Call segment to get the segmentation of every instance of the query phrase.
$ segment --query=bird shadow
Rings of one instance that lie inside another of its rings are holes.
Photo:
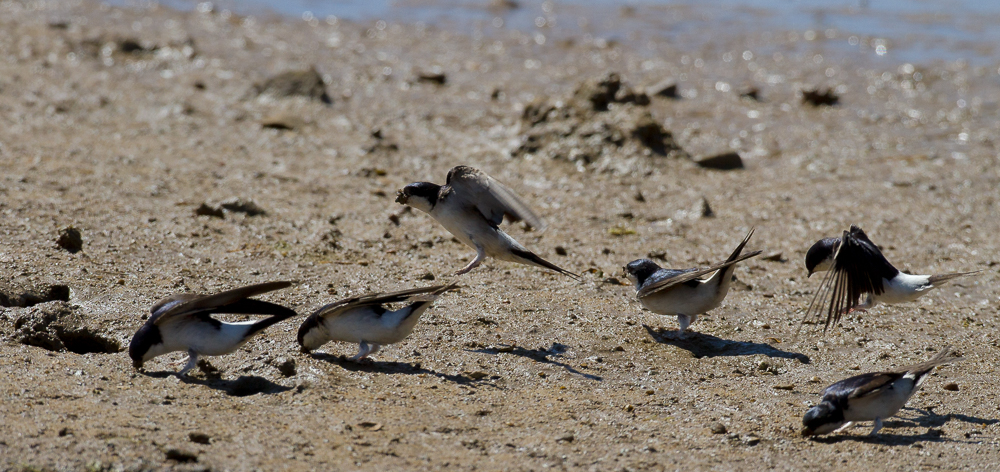
[[[667,332],[661,328],[654,329],[647,325],[643,324],[648,334],[658,343],[672,345],[690,352],[695,358],[727,356],[744,356],[760,354],[775,358],[795,359],[804,364],[808,364],[812,361],[806,354],[781,350],[768,344],[751,342],[726,340],[709,334],[694,332],[689,332],[683,337],[668,334],[676,331]]]
[[[505,353],[528,358],[535,361],[561,367],[571,373],[590,380],[599,381],[603,381],[602,377],[596,375],[584,373],[577,370],[568,364],[551,359],[550,357],[559,357],[570,347],[559,343],[554,343],[548,349],[527,349],[519,346],[507,345],[499,347],[493,347],[478,349],[467,349],[467,351],[494,355]]]
[[[907,446],[922,442],[945,442],[975,444],[982,442],[982,440],[973,438],[971,434],[965,434],[966,440],[945,437],[940,428],[951,420],[956,420],[973,424],[986,426],[1000,423],[1000,419],[987,419],[961,414],[936,414],[930,409],[923,409],[904,407],[904,411],[916,412],[916,416],[906,418],[897,416],[884,423],[886,427],[874,436],[845,434],[827,437],[814,437],[812,441],[828,444],[835,444],[845,441],[849,441],[888,445],[900,445]],[[929,428],[925,433],[914,435],[906,435],[886,433],[886,429],[901,427],[917,428],[918,427]]]
[[[215,390],[221,391],[230,396],[240,397],[261,394],[275,394],[291,390],[293,388],[274,383],[266,378],[250,375],[244,375],[232,380],[223,379],[217,374],[206,374],[206,378],[194,377],[189,375],[178,377],[181,382],[188,384],[202,385]],[[161,371],[159,372],[143,372],[147,376],[157,378],[166,378],[177,375],[177,372]]]
[[[422,367],[420,363],[407,363],[391,361],[374,361],[370,359],[359,361],[352,360],[342,355],[335,355],[319,352],[312,352],[308,355],[314,359],[337,365],[347,371],[372,373],[417,375],[422,374],[431,375],[453,383],[472,386],[477,385],[487,385],[497,387],[489,381],[497,379],[489,376],[483,376],[462,374],[456,375],[446,374]]]

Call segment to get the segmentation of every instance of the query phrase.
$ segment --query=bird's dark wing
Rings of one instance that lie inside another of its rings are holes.
[[[669,269],[661,268],[648,277],[644,282],[643,286],[660,283],[681,275],[698,270],[698,268],[680,269]],[[687,282],[695,282],[695,280],[690,280]]]
[[[839,322],[843,314],[858,305],[860,298],[868,294],[880,295],[885,291],[883,279],[893,279],[899,272],[884,256],[875,244],[871,242],[861,228],[852,224],[850,231],[845,231],[834,258],[833,266],[824,277],[808,308],[803,321],[822,318],[825,312],[824,331]]]
[[[351,309],[360,307],[402,302],[427,294],[438,295],[447,291],[457,288],[457,283],[417,288],[385,293],[377,293],[343,299],[326,305],[316,310],[309,318],[314,318],[322,317],[326,318],[339,316]]]
[[[702,276],[730,266],[760,254],[763,251],[756,251],[700,269],[693,269],[674,271],[676,275],[644,284],[642,288],[638,290],[636,297],[641,298],[660,291],[701,277]]]
[[[287,281],[280,281],[252,285],[226,291],[211,295],[181,294],[168,297],[160,301],[151,308],[152,315],[151,320],[154,324],[161,324],[177,316],[206,312],[235,313],[246,313],[246,311],[227,311],[218,309],[251,297],[290,286],[294,283]],[[272,314],[271,311],[266,311],[262,314]],[[238,305],[235,309],[240,309]]]
[[[457,166],[450,171],[447,178],[447,186],[451,189],[442,189],[442,192],[454,191],[448,198],[459,198],[465,203],[476,208],[493,226],[498,226],[503,220],[505,216],[509,221],[514,222],[524,220],[530,227],[543,232],[547,224],[537,215],[511,190],[482,171],[466,166]]]
[[[895,381],[903,377],[905,373],[891,372],[874,372],[859,375],[842,380],[828,387],[824,391],[823,400],[830,400],[835,404],[851,399],[858,398],[877,393],[891,385]]]

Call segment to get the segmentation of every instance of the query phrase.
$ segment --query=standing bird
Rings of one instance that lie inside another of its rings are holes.
[[[637,288],[636,296],[643,306],[653,312],[662,315],[677,315],[681,336],[696,319],[697,315],[711,310],[719,306],[727,295],[737,263],[758,255],[763,251],[757,251],[741,256],[742,251],[754,232],[753,227],[727,260],[702,269],[695,268],[685,269],[663,269],[649,259],[641,259],[630,262],[624,268],[626,275]],[[699,278],[715,271],[713,276],[706,280]]]
[[[459,240],[477,251],[476,257],[455,275],[461,275],[477,267],[487,256],[502,260],[546,268],[579,279],[578,275],[561,268],[535,254],[516,241],[499,228],[505,217],[511,222],[524,220],[528,226],[544,231],[546,224],[521,201],[514,192],[483,172],[468,166],[457,166],[450,170],[444,186],[426,182],[411,183],[397,192],[396,202],[408,205],[431,215]]]
[[[321,307],[303,322],[298,332],[298,340],[303,352],[307,353],[330,341],[359,343],[359,353],[349,359],[355,362],[377,352],[383,344],[393,344],[403,340],[411,333],[423,312],[442,294],[456,288],[456,283],[443,285],[412,289],[388,293],[378,293],[344,299]],[[395,311],[389,311],[381,305],[396,302],[412,301],[412,303]]]
[[[187,351],[189,356],[187,364],[177,375],[182,376],[196,366],[199,356],[216,356],[232,353],[263,329],[296,315],[295,311],[283,306],[249,298],[262,294],[291,286],[293,282],[281,281],[252,285],[211,295],[177,294],[157,302],[151,309],[152,315],[133,337],[129,347],[129,354],[136,369],[141,369],[145,362],[157,356],[176,351]],[[257,321],[232,323],[219,321],[210,315],[217,313],[240,314],[266,314],[272,317]]]
[[[824,331],[839,322],[843,314],[853,311],[863,311],[873,307],[880,302],[891,304],[901,303],[915,300],[942,282],[958,277],[974,274],[979,271],[932,275],[912,275],[901,272],[888,262],[876,245],[872,243],[860,227],[852,225],[849,231],[845,231],[842,238],[826,238],[818,241],[808,250],[805,261],[809,276],[816,272],[828,271],[807,310],[804,320],[821,317],[825,305],[826,316]],[[865,303],[858,304],[861,296],[866,296]],[[823,301],[829,296],[829,304]]]
[[[831,385],[824,390],[821,402],[807,411],[803,419],[804,428],[801,433],[805,436],[819,435],[846,430],[855,422],[864,421],[874,421],[874,426],[869,435],[875,435],[883,426],[883,420],[896,414],[919,388],[936,366],[963,359],[955,356],[950,346],[946,346],[938,354],[924,363],[899,368],[893,371],[868,373],[848,378]]]

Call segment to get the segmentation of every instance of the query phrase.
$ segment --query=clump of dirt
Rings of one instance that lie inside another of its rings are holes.
[[[60,231],[59,237],[56,242],[59,247],[71,253],[77,253],[83,249],[82,233],[77,227],[69,226]]]
[[[276,98],[282,98],[296,96],[302,96],[329,104],[332,100],[326,91],[322,77],[314,66],[306,69],[292,70],[277,74],[254,86],[253,92],[257,95],[270,95]]]
[[[532,154],[558,160],[564,160],[584,165],[596,164],[600,167],[607,167],[609,161],[637,154],[648,156],[687,156],[686,152],[677,144],[672,135],[655,119],[647,108],[651,100],[645,93],[635,91],[621,80],[619,74],[611,73],[600,78],[583,81],[566,100],[540,99],[526,106],[522,115],[522,122],[528,129],[521,136],[519,146],[511,152],[516,158]]]
[[[78,354],[99,353],[115,353],[123,351],[121,345],[116,339],[103,336],[91,328],[83,326],[81,318],[67,302],[51,302],[34,307],[13,321],[14,330],[13,339],[19,343],[58,352],[67,351]]]

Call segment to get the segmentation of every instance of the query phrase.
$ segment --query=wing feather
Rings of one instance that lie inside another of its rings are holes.
[[[691,280],[699,278],[702,276],[733,265],[737,263],[758,255],[764,252],[759,250],[729,260],[717,263],[705,268],[686,272],[680,272],[676,276],[663,279],[642,287],[636,295],[639,299],[649,295]]]
[[[364,306],[371,306],[402,302],[427,293],[437,295],[458,287],[456,283],[417,288],[385,293],[377,293],[343,299],[323,306],[316,310],[309,318],[322,317],[326,318],[339,316],[352,309]]]
[[[174,295],[161,300],[151,308],[153,322],[158,325],[178,316],[193,314],[203,311],[213,310],[254,296],[291,286],[294,282],[288,281],[279,281],[251,285],[221,292],[216,294],[209,295],[183,294]]]
[[[530,227],[543,232],[547,224],[536,214],[510,189],[480,170],[466,166],[457,166],[449,172],[446,185],[454,190],[455,197],[462,199],[474,207],[494,226],[498,226],[506,216],[509,222],[525,221]]]
[[[859,304],[861,298],[869,294],[879,295],[885,292],[884,279],[893,279],[899,272],[884,256],[876,245],[871,241],[860,227],[852,225],[850,230],[844,232],[834,257],[833,265],[821,283],[820,287],[812,299],[800,326],[808,320],[824,319],[824,331],[839,323],[844,314]]]

